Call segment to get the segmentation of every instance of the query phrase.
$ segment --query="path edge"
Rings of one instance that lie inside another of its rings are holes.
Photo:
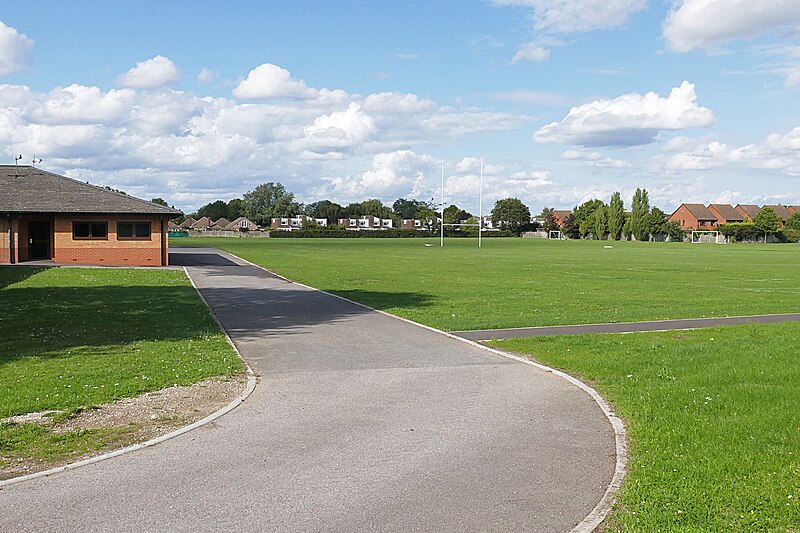
[[[386,312],[323,290],[290,279],[267,268],[225,251],[218,250],[254,267],[260,269],[289,283],[328,295],[391,318],[399,320],[445,336],[506,358],[535,367],[567,381],[585,392],[594,400],[608,420],[614,432],[616,461],[612,478],[601,499],[586,517],[570,530],[570,533],[591,533],[597,529],[612,511],[618,493],[626,476],[628,459],[627,433],[623,420],[617,416],[606,400],[593,388],[570,374],[529,359],[484,345],[409,319]]]
[[[182,435],[215,421],[243,403],[254,391],[257,383],[257,377],[248,363],[241,354],[216,315],[197,287],[186,267],[181,267],[199,296],[224,335],[228,343],[233,349],[236,354],[245,364],[247,381],[245,390],[225,406],[203,418],[169,433],[104,454],[76,462],[49,469],[4,480],[0,480],[0,490],[15,484],[68,471],[154,446]]]

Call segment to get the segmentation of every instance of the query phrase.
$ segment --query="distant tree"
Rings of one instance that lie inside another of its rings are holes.
[[[790,230],[800,230],[800,212],[796,212],[789,217],[785,223],[784,228]]]
[[[243,200],[238,198],[234,198],[229,201],[227,205],[227,213],[226,218],[232,221],[244,215],[244,204]]]
[[[223,200],[217,200],[201,207],[197,212],[198,217],[207,217],[214,221],[227,216],[228,214],[228,206]]]
[[[473,215],[462,209],[455,205],[450,205],[444,209],[443,216],[444,214],[444,223],[449,224],[458,224],[462,223]]]
[[[666,235],[667,233],[666,229],[668,214],[656,207],[653,207],[649,214],[647,215],[646,222],[647,233],[651,235]]]
[[[436,232],[439,228],[439,221],[438,214],[431,202],[427,203],[422,203],[418,205],[415,214],[411,217],[422,221],[424,227],[429,231]]]
[[[667,222],[664,226],[664,234],[673,242],[683,242],[686,232],[681,227],[679,222],[675,221],[670,221],[672,222]]]
[[[563,224],[561,228],[562,233],[569,238],[574,239],[580,238],[580,233],[579,226],[575,222],[574,213],[570,213],[563,221]]]
[[[623,226],[625,222],[625,217],[624,206],[619,192],[613,192],[607,211],[608,217],[608,228],[609,238],[613,240],[619,240],[621,235]]]
[[[168,203],[162,198],[161,197],[157,197],[150,200],[152,201],[150,202],[164,206],[169,207]]]
[[[255,223],[269,226],[272,218],[292,216],[301,210],[301,206],[294,199],[294,195],[286,190],[282,184],[269,182],[257,186],[254,190],[244,194],[243,200],[245,215]]]
[[[461,222],[461,223],[466,224],[472,224],[476,226],[465,226],[461,228],[461,232],[466,235],[477,235],[479,230],[477,226],[478,222],[476,216],[471,216]]]
[[[516,198],[497,199],[494,207],[491,212],[493,222],[504,229],[508,229],[514,233],[518,233],[522,227],[530,224],[530,212],[528,207],[520,200]]]
[[[575,229],[577,229],[578,234],[573,237],[583,236],[589,234],[593,234],[593,225],[590,220],[595,211],[604,207],[605,203],[600,200],[594,199],[585,202],[573,209],[573,225]]]
[[[608,206],[604,206],[595,210],[590,220],[591,232],[600,240],[604,240],[607,234],[608,214]]]
[[[361,202],[361,215],[369,215],[384,219],[392,218],[393,214],[392,209],[386,206],[378,199],[371,199]]]
[[[399,219],[412,219],[415,217],[417,209],[420,205],[424,203],[413,199],[409,200],[404,198],[399,198],[392,204],[392,209]]]
[[[639,241],[649,240],[649,231],[647,218],[650,212],[649,198],[646,189],[641,189],[637,188],[633,197],[631,213],[630,228],[631,234]]]
[[[339,204],[328,200],[322,200],[317,202],[311,203],[306,205],[304,210],[306,215],[313,218],[323,218],[327,219],[329,224],[333,224],[337,223],[339,219],[347,217],[343,207]]]
[[[555,221],[555,212],[554,208],[548,207],[544,207],[538,217],[544,219],[544,229],[549,232],[558,229],[558,225]]]
[[[782,222],[781,217],[771,208],[765,206],[753,220],[753,224],[758,231],[765,234],[765,243],[766,241],[766,235],[776,233],[780,227]]]

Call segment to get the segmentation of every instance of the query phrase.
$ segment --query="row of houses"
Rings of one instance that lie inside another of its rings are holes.
[[[667,218],[671,222],[678,222],[683,230],[704,230],[713,231],[723,224],[752,222],[764,208],[771,208],[781,219],[784,224],[794,213],[800,212],[800,206],[768,205],[761,206],[746,204],[739,204],[735,206],[728,204],[710,204],[706,206],[702,204],[691,204],[683,203]]]
[[[169,231],[174,232],[191,230],[204,232],[207,231],[232,231],[236,232],[245,231],[257,231],[261,229],[260,227],[245,217],[237,217],[234,221],[230,221],[223,217],[213,222],[209,217],[202,217],[197,220],[188,215],[179,225],[171,221],[169,223]]]

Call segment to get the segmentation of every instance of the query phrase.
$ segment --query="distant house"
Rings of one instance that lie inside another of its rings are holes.
[[[723,224],[740,223],[744,222],[744,216],[731,205],[729,204],[709,204],[708,209],[717,220],[717,225]]]
[[[204,216],[199,219],[190,226],[190,228],[196,231],[208,231],[211,227],[213,225],[213,221],[208,217]]]
[[[178,226],[181,230],[186,230],[191,229],[192,225],[196,223],[197,221],[192,217],[191,216],[187,216]]]
[[[767,208],[771,208],[777,215],[781,217],[783,224],[792,216],[793,212],[789,207],[778,204],[779,205],[766,205],[762,207]]]
[[[354,231],[366,230],[370,231],[379,230],[386,230],[393,227],[393,220],[389,218],[387,219],[383,219],[370,215],[365,215],[358,218],[348,218],[338,219],[338,225],[342,226],[346,229]]]
[[[426,229],[424,225],[422,220],[416,219],[401,219],[401,229],[407,229],[424,230]]]
[[[168,231],[171,232],[176,232],[181,231],[181,228],[171,220],[169,220],[168,223]]]
[[[718,221],[717,217],[707,208],[702,204],[688,204],[684,203],[677,208],[668,219],[669,222],[678,222],[683,230],[716,230]]]
[[[553,216],[553,220],[556,225],[560,228],[564,228],[566,224],[567,219],[572,216],[573,212],[570,210],[554,210]]]
[[[29,166],[0,166],[0,264],[11,264],[35,260],[50,260],[56,264],[135,266],[166,266],[168,262],[168,243],[167,234],[169,219],[182,214],[178,210]]]
[[[791,213],[796,213],[800,212],[800,206],[788,206],[788,209],[793,212]]]
[[[234,231],[256,231],[259,229],[257,225],[245,217],[239,217],[224,227],[225,230]]]
[[[752,222],[755,218],[761,211],[761,207],[756,205],[744,204],[738,204],[735,208],[738,212],[742,214],[745,222]]]
[[[485,230],[493,230],[497,228],[497,226],[491,215],[483,215],[481,223],[481,228]]]
[[[231,223],[230,222],[229,220],[223,217],[221,217],[221,218],[213,222],[212,227],[211,225],[210,229],[215,230],[224,230],[227,225]]]
[[[327,226],[327,218],[312,218],[302,214],[291,217],[280,217],[272,218],[270,228],[274,230],[285,231],[297,231],[303,229],[303,226],[310,223],[317,226]]]

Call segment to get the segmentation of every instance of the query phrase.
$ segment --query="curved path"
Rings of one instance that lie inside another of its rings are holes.
[[[269,531],[569,531],[593,510],[611,481],[615,465],[615,436],[599,406],[581,389],[554,374],[326,294],[287,282],[233,257],[208,249],[177,249],[175,258],[187,265],[194,281],[262,382],[246,403],[216,422],[156,446],[71,471],[7,486],[0,491],[0,531],[203,531],[234,530]]]

